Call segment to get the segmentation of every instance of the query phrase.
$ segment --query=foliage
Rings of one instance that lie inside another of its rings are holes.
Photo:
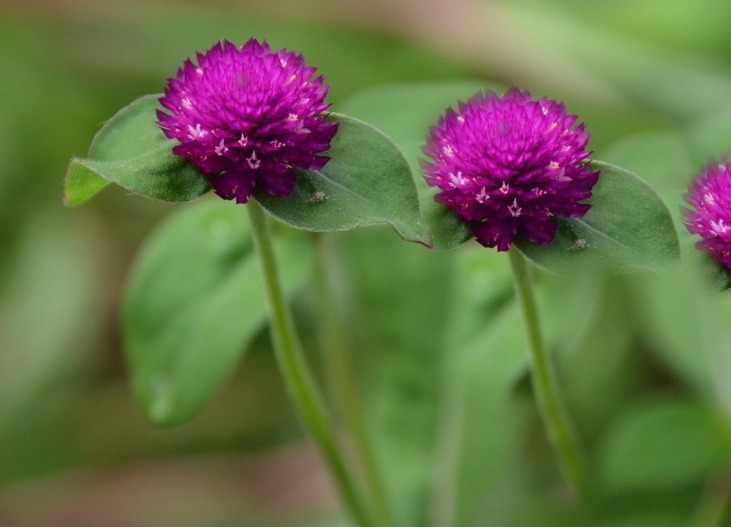
[[[154,124],[155,96],[138,99],[102,126],[87,153],[87,144],[101,122],[141,93],[157,91],[181,58],[219,38],[242,40],[253,34],[307,54],[332,84],[333,115],[342,125],[325,170],[301,174],[295,194],[287,200],[256,198],[279,223],[275,233],[287,294],[319,381],[328,377],[317,350],[312,234],[292,230],[328,231],[336,258],[326,269],[336,289],[341,328],[350,340],[363,414],[400,526],[689,525],[728,487],[730,394],[725,377],[730,364],[728,274],[695,250],[678,217],[687,177],[709,158],[731,150],[727,100],[731,83],[729,47],[719,16],[700,16],[729,8],[709,0],[641,8],[648,18],[630,16],[636,6],[611,7],[569,0],[548,8],[534,0],[498,4],[505,24],[491,26],[486,12],[474,16],[504,37],[511,27],[532,46],[502,46],[499,58],[484,29],[464,36],[486,54],[452,60],[382,33],[295,22],[267,22],[182,9],[173,15],[1,21],[0,55],[15,80],[0,88],[0,153],[4,159],[1,221],[22,227],[3,230],[0,335],[0,508],[16,525],[53,525],[61,511],[47,495],[85,512],[92,508],[69,469],[90,468],[94,483],[114,481],[113,466],[149,466],[177,473],[173,455],[200,459],[210,470],[191,470],[205,485],[185,487],[184,477],[164,480],[171,488],[194,489],[196,500],[176,501],[172,490],[147,509],[140,496],[110,485],[100,487],[139,508],[139,522],[120,513],[120,525],[155,523],[164,510],[176,525],[342,525],[347,521],[324,499],[285,515],[287,496],[275,489],[269,506],[262,506],[258,488],[307,487],[287,469],[310,454],[278,448],[302,438],[287,407],[263,330],[266,324],[262,288],[243,209],[202,196],[209,188],[204,177],[169,154],[169,143]],[[506,259],[474,244],[467,229],[433,200],[418,168],[427,127],[449,106],[499,82],[531,83],[531,91],[565,98],[569,112],[580,113],[592,135],[593,160],[603,173],[587,217],[562,222],[558,239],[550,246],[518,245],[530,260],[547,341],[598,491],[582,504],[567,498],[564,480],[554,461],[531,396],[525,343]],[[270,475],[234,491],[212,456],[224,456],[226,465],[256,452],[263,457],[245,473]],[[57,181],[70,152],[79,154],[66,171],[65,202],[86,207],[61,210]],[[178,426],[159,431],[141,420],[140,413],[161,424]],[[169,205],[125,195],[130,193],[187,204]],[[132,406],[126,384],[129,377],[142,411]],[[678,53],[691,45],[703,62]],[[43,487],[53,474],[60,487]],[[122,343],[128,365],[119,366]],[[228,490],[212,497],[207,487]]]

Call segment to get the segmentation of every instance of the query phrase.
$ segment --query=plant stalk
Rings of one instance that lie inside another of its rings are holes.
[[[306,364],[299,339],[296,332],[293,320],[285,300],[279,276],[268,218],[258,203],[253,201],[247,204],[254,242],[260,259],[267,295],[271,335],[276,358],[288,392],[294,404],[300,419],[319,450],[333,478],[344,504],[359,527],[376,527],[369,517],[359,489],[345,463],[331,427],[329,416],[323,399]]]
[[[534,292],[525,258],[517,249],[513,248],[508,253],[513,273],[516,293],[523,314],[529,345],[533,386],[539,409],[551,443],[557,455],[559,463],[567,479],[581,497],[587,497],[590,489],[589,481],[582,455],[567,412],[563,405],[559,388],[551,362],[546,350],[540,325]]]

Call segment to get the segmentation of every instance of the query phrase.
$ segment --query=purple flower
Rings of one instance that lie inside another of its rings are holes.
[[[697,248],[706,251],[726,268],[731,270],[731,156],[720,163],[712,163],[694,178],[684,199],[696,210],[682,209],[683,219],[690,233],[699,235],[703,238],[695,244]]]
[[[176,78],[170,79],[160,102],[170,113],[157,111],[159,124],[167,137],[181,142],[172,149],[208,176],[215,192],[224,199],[232,199],[246,204],[255,188],[262,188],[271,195],[286,196],[292,191],[297,177],[292,169],[321,169],[330,158],[317,155],[329,149],[331,140],[337,131],[337,124],[327,122],[323,113],[329,106],[324,100],[328,90],[321,77],[312,78],[317,68],[307,67],[302,56],[285,50],[272,52],[268,44],[252,39],[240,48],[227,41],[217,43],[204,54],[197,54],[198,66],[188,59],[178,71]]]
[[[492,92],[478,93],[467,102],[459,104],[459,113],[449,108],[436,126],[432,128],[424,151],[434,161],[422,163],[428,185],[440,187],[434,201],[443,203],[471,226],[478,242],[487,247],[497,247],[498,251],[507,251],[519,233],[531,242],[545,244],[554,238],[557,228],[556,216],[582,217],[591,206],[579,202],[589,198],[600,172],[590,169],[585,160],[592,153],[585,149],[590,135],[584,132],[584,124],[571,128],[578,117],[566,114],[564,105],[550,99],[533,100],[529,92],[511,88],[502,98]]]

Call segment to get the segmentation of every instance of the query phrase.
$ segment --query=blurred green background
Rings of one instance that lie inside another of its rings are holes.
[[[290,410],[263,333],[237,373],[200,416],[179,427],[159,430],[145,421],[131,396],[120,346],[118,322],[120,294],[129,268],[141,241],[165,215],[182,206],[153,202],[111,187],[82,207],[67,210],[62,203],[62,179],[70,157],[83,156],[102,123],[138,95],[160,92],[182,61],[222,38],[241,43],[252,36],[305,54],[331,84],[329,99],[336,111],[361,90],[387,83],[471,79],[529,88],[534,95],[560,99],[588,125],[596,158],[632,169],[659,189],[677,220],[679,199],[691,174],[710,158],[731,150],[731,3],[721,0],[560,0],[453,0],[347,0],[197,1],[7,0],[0,5],[0,318],[0,526],[174,526],[337,525],[341,520],[330,487]],[[361,341],[359,360],[375,380],[362,382],[374,389],[395,370],[394,377],[417,379],[399,391],[414,405],[436,405],[440,373],[411,372],[410,354],[386,351],[430,346],[429,329],[444,291],[436,286],[446,273],[462,275],[486,287],[480,305],[502,305],[509,294],[493,256],[464,249],[457,264],[431,253],[420,274],[409,273],[427,251],[401,242],[384,227],[334,237],[354,258],[346,267],[359,285],[351,289],[360,340],[378,342],[372,355]],[[597,349],[580,357],[573,387],[588,408],[580,419],[590,440],[601,435],[619,400],[636,413],[650,404],[638,394],[682,399],[670,409],[693,422],[698,413],[682,413],[694,404],[711,413],[716,405],[706,395],[691,329],[684,331],[682,309],[678,336],[665,331],[673,316],[659,308],[684,300],[646,292],[630,278],[586,285],[591,298],[601,297],[605,323],[591,331],[606,348],[630,350],[620,356]],[[592,510],[601,525],[687,525],[707,480],[726,460],[700,460],[690,474],[668,472],[661,498],[644,488],[656,484],[611,477],[613,458],[608,455],[609,479],[627,487],[615,499]],[[510,483],[471,489],[462,525],[537,525],[524,508],[517,514]],[[423,305],[404,314],[379,280],[384,274],[411,279],[410,290],[426,291]],[[613,333],[611,323],[623,327],[634,312],[648,326],[659,325],[659,341],[641,330]],[[541,433],[512,423],[507,439],[520,427],[522,445],[547,459],[551,456],[529,441]],[[395,260],[387,270],[379,259],[368,259],[368,247],[380,247]],[[451,329],[459,340],[481,323],[465,318]],[[524,416],[527,411],[525,401],[516,408],[494,404],[496,420],[509,411]],[[678,450],[703,443],[681,436]],[[508,373],[510,390],[522,390],[515,373]],[[561,518],[540,525],[569,525]],[[472,260],[487,259],[486,271]],[[404,453],[423,447],[403,444]],[[306,292],[298,308],[307,312]],[[547,514],[536,499],[536,514]],[[427,524],[426,516],[411,523]]]

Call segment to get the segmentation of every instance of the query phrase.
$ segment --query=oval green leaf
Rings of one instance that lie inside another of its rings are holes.
[[[172,149],[175,142],[166,138],[157,124],[155,111],[159,108],[158,95],[145,95],[121,110],[104,125],[94,138],[87,158],[73,158],[68,168],[65,181],[64,200],[67,206],[76,206],[88,200],[112,182],[132,192],[153,198],[168,201],[187,201],[198,198],[210,190],[210,185],[204,176],[181,157],[173,154]]]
[[[602,171],[590,201],[592,207],[583,218],[558,218],[559,227],[555,239],[548,245],[538,245],[520,239],[515,243],[519,250],[536,265],[560,274],[571,271],[577,263],[602,263],[619,270],[654,270],[679,260],[680,254],[678,238],[669,210],[661,198],[650,185],[634,174],[621,168],[603,162],[593,161],[591,167]]]
[[[286,197],[274,197],[260,191],[256,193],[256,198],[268,212],[279,220],[298,228],[313,231],[337,231],[378,224],[389,224],[404,239],[431,246],[431,241],[428,231],[421,219],[417,192],[408,164],[399,150],[391,140],[373,126],[348,116],[332,113],[330,119],[339,123],[338,131],[327,154],[331,159],[323,169],[315,171],[298,171],[297,183],[292,193]]]
[[[459,101],[465,101],[481,90],[490,89],[501,93],[505,88],[480,81],[470,80],[457,80],[390,84],[367,89],[347,100],[341,107],[342,111],[373,124],[385,133],[398,145],[411,167],[419,196],[423,219],[430,229],[435,247],[447,249],[456,247],[473,237],[467,225],[443,205],[434,202],[435,189],[426,184],[418,162],[425,156],[421,153],[431,126],[435,126],[447,107],[456,107]]]
[[[612,424],[605,435],[605,442],[600,450],[600,476],[607,488],[616,492],[659,491],[678,488],[703,481],[722,469],[728,459],[728,437],[721,419],[712,410],[695,402],[679,400],[659,400],[647,402],[634,407]]]
[[[135,393],[149,418],[159,424],[175,424],[190,418],[213,396],[217,389],[230,375],[244,354],[247,344],[266,320],[266,301],[262,278],[250,234],[245,209],[230,202],[206,201],[185,209],[165,222],[148,240],[135,263],[124,294],[123,315],[124,343]],[[311,245],[300,237],[302,236],[276,239],[281,272],[286,292],[290,295],[301,286],[312,270]]]

